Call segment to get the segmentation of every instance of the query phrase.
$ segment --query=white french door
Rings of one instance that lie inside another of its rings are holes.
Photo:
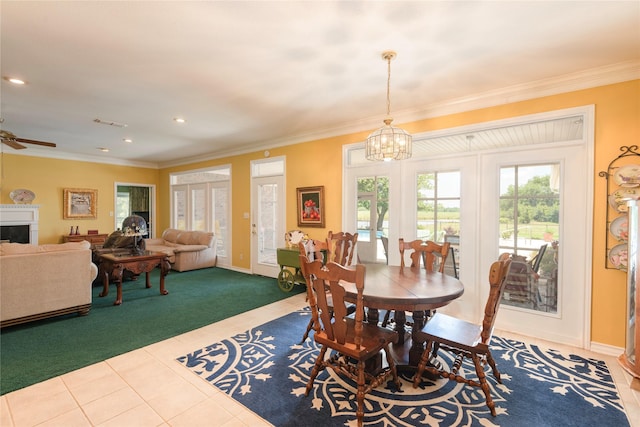
[[[583,144],[572,146],[499,153],[481,155],[482,183],[480,187],[480,211],[482,216],[479,238],[481,249],[478,255],[481,266],[488,266],[501,253],[500,242],[505,236],[500,231],[500,196],[504,191],[505,183],[500,171],[517,166],[521,168],[534,170],[533,165],[559,165],[558,187],[559,199],[559,234],[552,237],[557,246],[554,290],[558,289],[550,309],[541,309],[533,304],[513,304],[509,301],[503,301],[496,323],[497,328],[562,343],[584,347],[588,341],[586,323],[588,316],[588,297],[590,278],[591,241],[590,200],[587,194],[592,194],[587,157],[587,148]],[[489,288],[483,287],[480,294],[482,300],[486,300]],[[535,291],[539,298],[541,290],[535,282]],[[519,240],[526,242],[526,235]],[[481,272],[481,280],[487,275]]]
[[[284,246],[284,238],[286,220],[284,158],[252,163],[251,204],[252,208],[251,219],[251,265],[252,273],[270,277],[277,277],[280,270],[277,260],[277,248]]]

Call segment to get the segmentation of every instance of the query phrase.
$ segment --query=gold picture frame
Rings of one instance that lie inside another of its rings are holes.
[[[63,190],[64,194],[64,198],[63,219],[97,219],[97,201],[98,191],[94,189],[75,189],[67,188]]]
[[[325,226],[324,186],[317,186],[313,187],[305,187],[297,188],[297,211],[298,227],[317,227],[324,228]]]

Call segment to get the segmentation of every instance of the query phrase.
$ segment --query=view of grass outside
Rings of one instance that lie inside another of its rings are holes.
[[[560,201],[558,175],[559,177],[559,164],[546,164],[502,167],[500,173],[500,226],[498,240],[501,253],[512,253],[513,260],[507,280],[502,302],[509,305],[545,312],[557,312],[558,276],[558,250],[560,230]]]

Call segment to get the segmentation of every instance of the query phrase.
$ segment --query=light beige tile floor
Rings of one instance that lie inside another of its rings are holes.
[[[73,427],[77,426],[124,427],[168,426],[179,427],[218,426],[227,427],[266,426],[270,424],[184,368],[175,359],[194,350],[273,319],[305,306],[304,293],[285,300],[107,360],[5,395],[0,397],[0,427],[56,426]],[[535,342],[541,346],[605,360],[611,371],[629,416],[632,427],[640,427],[640,392],[630,390],[631,377],[622,370],[614,357],[543,342]],[[504,333],[498,335],[520,339],[524,338]]]

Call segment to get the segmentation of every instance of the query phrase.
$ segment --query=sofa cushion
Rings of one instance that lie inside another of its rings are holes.
[[[183,232],[178,235],[177,243],[183,245],[204,245],[210,248],[213,242],[213,232],[193,231],[189,231],[187,232]]]
[[[180,234],[181,230],[173,229],[165,229],[162,235],[162,239],[166,241],[167,242],[177,243],[178,239],[178,235]]]
[[[19,243],[4,243],[0,244],[0,256],[20,254],[29,254],[47,252],[65,251],[90,249],[91,244],[87,241],[82,241],[78,242],[70,242],[59,244],[51,244],[35,245]]]

